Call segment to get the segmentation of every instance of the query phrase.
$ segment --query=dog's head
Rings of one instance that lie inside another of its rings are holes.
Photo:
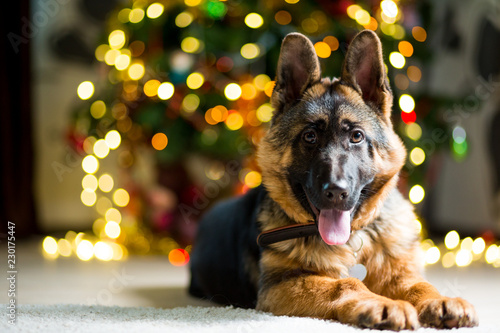
[[[392,128],[391,113],[393,96],[387,81],[380,40],[373,31],[365,30],[355,37],[348,48],[340,79],[322,79],[319,62],[312,44],[308,38],[298,33],[288,34],[283,41],[277,71],[276,83],[271,100],[275,112],[268,132],[259,146],[258,159],[263,175],[263,183],[273,200],[281,206],[288,216],[298,222],[303,223],[313,219],[317,221],[321,237],[328,244],[344,244],[349,239],[350,231],[359,229],[372,221],[377,215],[385,197],[396,186],[398,174],[405,161],[406,151],[401,141]]]

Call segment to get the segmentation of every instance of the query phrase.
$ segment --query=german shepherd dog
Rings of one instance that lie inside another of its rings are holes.
[[[414,226],[415,214],[412,206],[397,190],[398,175],[406,160],[406,152],[401,140],[394,132],[391,121],[393,96],[387,80],[380,40],[374,32],[366,30],[359,33],[349,45],[340,79],[321,78],[320,65],[313,46],[309,39],[298,33],[287,34],[282,43],[275,86],[271,100],[275,112],[269,129],[259,146],[257,155],[262,174],[263,185],[242,196],[217,205],[201,221],[191,260],[191,294],[221,303],[256,309],[279,315],[316,317],[367,328],[398,330],[417,328],[421,325],[444,328],[477,326],[478,322],[474,307],[463,299],[444,297],[421,276],[422,264],[418,232]],[[260,247],[256,241],[258,236],[288,232],[297,226],[315,228],[289,237],[273,239]],[[367,270],[358,278],[352,277],[351,268],[361,266]]]

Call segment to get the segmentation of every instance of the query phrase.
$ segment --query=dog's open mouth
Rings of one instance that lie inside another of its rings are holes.
[[[306,192],[305,193],[310,206],[316,216],[317,224],[320,235],[324,242],[329,245],[343,245],[349,240],[351,228],[351,214],[354,208],[345,211],[333,208],[329,209],[319,209],[313,205]]]

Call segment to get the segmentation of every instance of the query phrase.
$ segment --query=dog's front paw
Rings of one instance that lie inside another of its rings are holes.
[[[365,328],[381,329],[385,329],[397,331],[405,329],[415,330],[419,328],[419,323],[416,309],[409,303],[405,301],[385,299],[381,297],[372,299],[359,300],[354,304],[349,312],[346,322]]]
[[[478,318],[474,308],[470,303],[460,298],[454,298],[442,297],[444,298],[427,300],[418,305],[417,308],[420,322],[423,326],[427,326],[441,328],[473,327],[478,325]]]

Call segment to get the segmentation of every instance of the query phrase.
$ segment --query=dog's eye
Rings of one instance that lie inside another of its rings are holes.
[[[303,139],[306,143],[311,144],[315,144],[317,141],[317,135],[315,131],[313,130],[308,130],[303,133]]]
[[[351,137],[350,139],[351,143],[360,143],[364,140],[364,136],[363,132],[359,130],[356,130],[351,133]]]

